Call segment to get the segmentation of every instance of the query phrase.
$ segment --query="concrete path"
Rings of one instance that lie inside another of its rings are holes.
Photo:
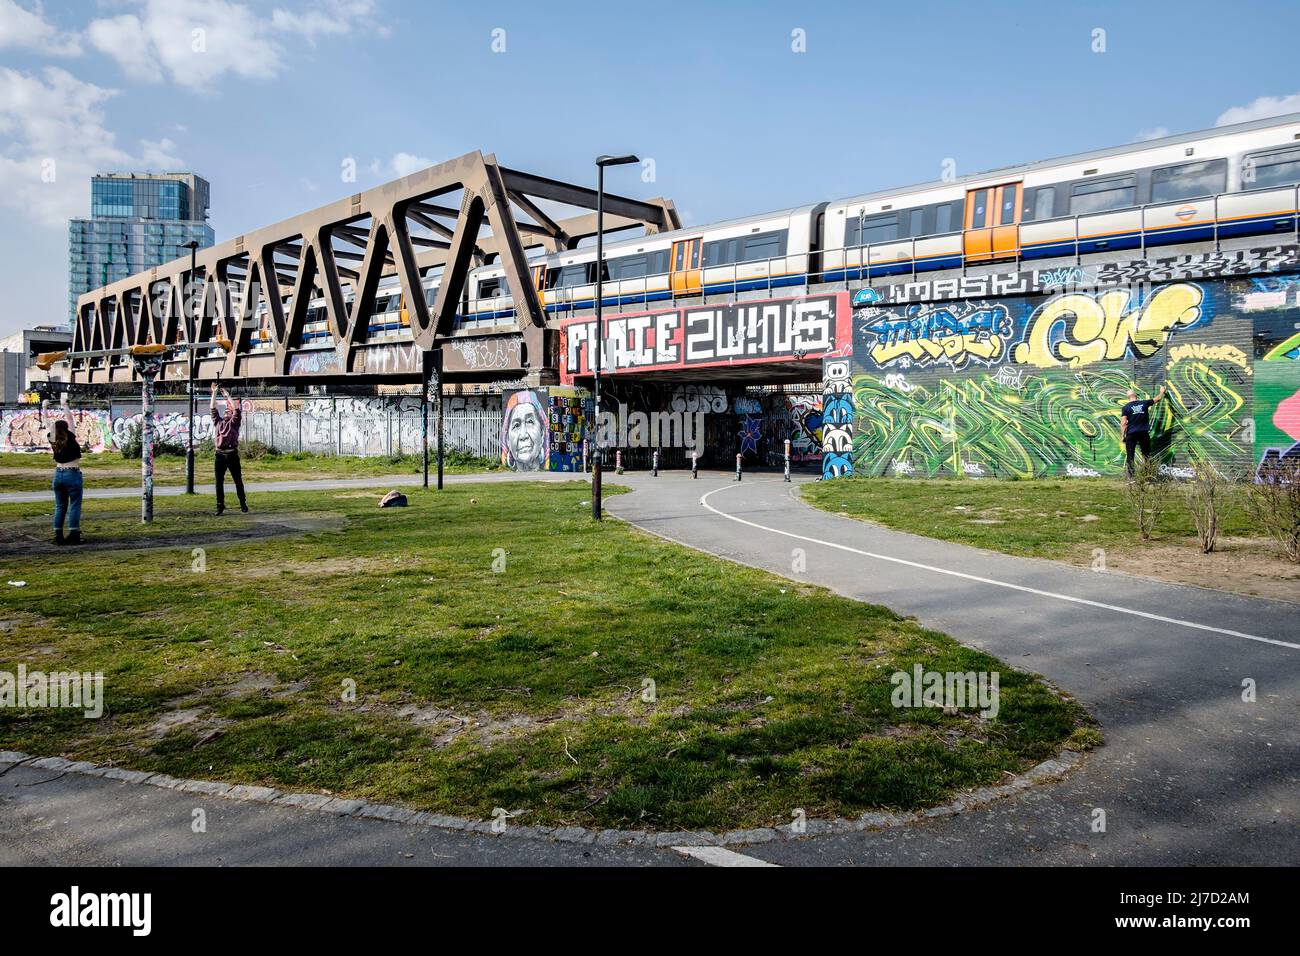
[[[1300,625],[1295,606],[995,554],[888,530],[811,509],[780,478],[751,476],[738,485],[729,476],[668,473],[659,478],[630,474],[614,479],[636,491],[607,499],[607,513],[689,546],[890,607],[1026,670],[1040,672],[1076,697],[1100,719],[1108,743],[1067,779],[961,815],[898,829],[738,847],[746,857],[783,865],[1125,864],[1295,864],[1300,858]],[[666,849],[588,847],[424,830],[381,821],[327,817],[304,810],[260,806],[18,766],[0,774],[0,862],[171,863],[189,862],[553,864],[695,864]],[[195,806],[208,810],[208,834],[193,835],[188,821]],[[1256,682],[1257,702],[1242,702],[1242,681]],[[313,487],[367,487],[329,482],[275,484]],[[793,573],[794,549],[803,549],[804,573]],[[1105,813],[1105,832],[1095,830],[1099,810]]]
[[[638,492],[610,499],[607,510],[645,529],[702,550],[886,606],[1026,670],[1041,673],[1075,696],[1099,718],[1108,743],[1065,781],[958,816],[895,830],[749,847],[746,853],[780,864],[1116,864],[1129,865],[1294,864],[1300,861],[1300,613],[1295,606],[1004,555],[888,530],[813,509],[798,500],[796,487],[767,476],[738,483],[714,475],[697,481],[675,475],[631,480]],[[1256,681],[1257,702],[1242,702],[1242,681]],[[791,572],[796,547],[805,550],[806,573]],[[1097,810],[1105,811],[1105,832],[1092,831]]]

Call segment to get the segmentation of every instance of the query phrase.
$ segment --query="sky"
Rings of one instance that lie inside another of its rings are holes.
[[[610,170],[606,188],[626,195],[671,197],[688,225],[938,179],[950,160],[957,175],[1300,109],[1300,79],[1292,63],[1300,5],[1250,2],[932,2],[894,3],[773,0],[453,2],[432,0],[68,0],[0,0],[0,336],[27,326],[66,322],[68,217],[89,216],[89,179],[95,172],[148,169],[196,171],[212,183],[211,220],[218,242],[472,150],[494,153],[503,165],[594,186],[594,156],[635,152],[653,164]]]

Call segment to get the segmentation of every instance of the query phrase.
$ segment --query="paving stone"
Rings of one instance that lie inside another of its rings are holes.
[[[136,771],[119,768],[106,768],[102,775],[106,779],[111,779],[131,783],[143,783],[158,775],[146,772]]]
[[[325,804],[320,809],[340,815],[352,815],[356,813],[365,805],[366,801],[351,799],[332,798]]]
[[[410,823],[416,818],[417,811],[384,804],[368,804],[358,812],[356,816],[380,819],[402,823]]]
[[[254,802],[271,802],[282,794],[274,788],[246,785],[235,785],[225,795],[230,798]]]
[[[17,763],[22,761],[28,759],[28,755],[14,751],[0,751],[0,763]]]
[[[156,786],[168,789],[176,789],[186,781],[164,774],[156,773],[147,776],[146,781],[149,785]]]
[[[72,762],[62,758],[56,757],[45,757],[29,762],[27,766],[33,768],[55,771],[66,772],[68,768],[72,766]]]
[[[179,791],[198,793],[216,796],[225,796],[233,789],[231,785],[213,781],[187,780],[175,789]]]
[[[328,795],[301,793],[288,793],[277,797],[273,802],[278,805],[296,806],[317,811],[336,798]]]

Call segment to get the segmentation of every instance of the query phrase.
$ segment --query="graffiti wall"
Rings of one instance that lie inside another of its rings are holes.
[[[880,297],[856,296],[853,361],[827,360],[823,422],[824,474],[1002,477],[1122,475],[1126,458],[1120,434],[1120,410],[1130,389],[1151,398],[1166,384],[1166,399],[1152,409],[1153,445],[1165,468],[1181,474],[1199,457],[1243,473],[1271,457],[1300,454],[1300,309],[1298,276],[1272,276],[1264,278],[1213,278],[997,298],[887,304]]]
[[[241,400],[245,420],[240,436],[246,441],[260,441],[281,451],[370,456],[419,453],[422,434],[422,415],[418,396],[345,397],[292,398],[292,400]],[[494,395],[445,397],[444,440],[446,446],[488,457],[497,455],[501,422],[501,397]],[[73,411],[78,437],[84,450],[95,452],[120,449],[142,422],[139,402],[114,402],[111,408]],[[50,449],[45,435],[51,423],[51,411],[30,406],[0,410],[0,451],[42,452]],[[157,441],[184,447],[188,439],[188,408],[184,402],[159,402],[154,414]],[[212,437],[212,423],[204,399],[194,425],[196,442],[201,444]],[[433,410],[430,414],[430,444],[435,444]]]
[[[48,452],[50,448],[48,433],[56,418],[65,418],[66,414],[56,408],[42,410],[38,405],[0,410],[0,451],[25,452]],[[112,429],[109,412],[105,410],[75,410],[70,413],[77,440],[84,452],[102,452],[112,441]]]

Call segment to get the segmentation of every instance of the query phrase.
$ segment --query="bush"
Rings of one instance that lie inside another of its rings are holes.
[[[280,453],[277,449],[263,442],[255,440],[240,442],[239,449],[241,459],[254,460],[269,457],[278,457]]]
[[[1161,473],[1160,464],[1155,455],[1141,457],[1140,461],[1135,461],[1134,474],[1128,481],[1126,489],[1141,540],[1149,540],[1163,510],[1170,487],[1170,481]]]
[[[1289,560],[1300,564],[1300,460],[1280,459],[1263,465],[1255,481],[1247,485],[1247,513],[1263,532],[1278,542]]]
[[[1183,486],[1183,498],[1195,525],[1202,553],[1210,553],[1214,551],[1217,539],[1219,514],[1226,490],[1226,480],[1209,460],[1201,456],[1195,456],[1191,462],[1196,475]]]

